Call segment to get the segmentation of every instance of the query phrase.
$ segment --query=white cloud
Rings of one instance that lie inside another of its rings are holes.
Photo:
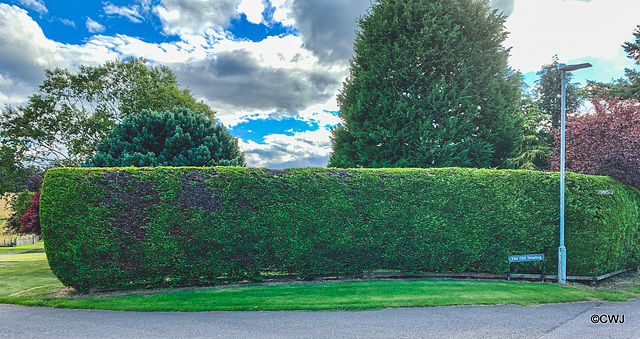
[[[218,114],[217,117],[224,126],[233,129],[237,124],[246,123],[250,121],[271,119],[278,120],[290,118],[311,123],[315,123],[321,128],[329,128],[342,122],[336,113],[338,109],[335,98],[331,98],[325,103],[313,104],[302,110],[298,111],[270,111],[266,110],[236,111],[235,114]]]
[[[105,27],[99,23],[93,20],[89,17],[88,16],[85,25],[89,32],[94,33],[100,33],[105,31]]]
[[[259,42],[233,40],[226,36],[217,36],[215,40],[201,39],[193,39],[189,42],[184,41],[168,44],[149,44],[130,37],[121,36],[117,39],[99,37],[117,44],[114,49],[123,54],[140,56],[169,65],[177,73],[179,82],[190,89],[195,96],[203,100],[217,111],[217,116],[225,126],[233,126],[257,114],[272,116],[274,111],[294,117],[307,111],[311,105],[316,112],[322,112],[325,103],[329,103],[330,110],[336,109],[335,96],[344,78],[348,73],[347,67],[324,66],[318,64],[318,59],[309,51],[302,47],[302,40],[295,36],[269,37]]]
[[[35,88],[24,82],[19,79],[11,79],[8,75],[4,76],[0,73],[0,102],[3,106],[6,105],[12,105],[21,104],[27,101],[28,98],[26,93],[28,93]]]
[[[18,7],[0,3],[0,57],[0,108],[6,104],[17,105],[24,104],[28,96],[36,92],[38,87],[44,79],[44,69],[58,67],[72,69],[81,64],[86,65],[97,65],[117,58],[118,54],[113,51],[114,44],[105,42],[98,39],[91,39],[83,45],[63,44],[47,39],[39,26],[24,10]]]
[[[43,0],[19,0],[19,3],[38,12],[38,13],[43,14],[48,13],[48,10],[44,4]]]
[[[48,63],[46,56],[55,49],[55,44],[46,38],[37,23],[30,18],[25,11],[16,7],[0,4],[2,16],[0,23],[2,25],[0,38],[3,46],[2,50],[3,58],[8,61],[10,55],[18,63],[28,53],[34,56],[35,65],[40,67]],[[22,48],[11,49],[6,47],[13,46],[20,46],[21,44]]]
[[[67,19],[62,18],[61,17],[60,22],[66,25],[71,26],[75,28],[76,26],[74,21]]]
[[[0,50],[0,74],[6,79],[19,79],[27,83],[34,83],[43,79],[43,70],[47,67],[63,66],[67,64],[65,60],[56,53],[57,47],[56,43],[46,38],[38,24],[30,18],[26,11],[18,7],[5,4],[0,4]]]
[[[93,36],[90,43],[108,46],[110,50],[117,52],[116,55],[123,57],[128,56],[143,57],[149,60],[162,64],[183,63],[193,61],[204,60],[208,54],[213,52],[209,46],[202,41],[193,43],[181,41],[170,43],[162,43],[156,44],[146,42],[137,38],[119,34],[114,37],[106,36]]]
[[[110,42],[104,41],[97,37],[93,37],[88,41],[81,45],[66,44],[56,43],[56,54],[65,60],[68,60],[70,64],[66,68],[74,69],[78,66],[82,65],[95,66],[103,64],[108,61],[116,60],[121,55],[115,51],[116,45]]]
[[[295,24],[295,20],[293,16],[292,10],[293,0],[271,0],[271,5],[274,7],[273,20],[281,23],[285,26],[292,26]]]
[[[242,13],[246,15],[248,21],[255,24],[259,24],[263,21],[263,17],[262,13],[265,9],[265,5],[263,0],[244,0],[237,6],[237,12]]]
[[[139,5],[143,13],[149,13],[151,10],[151,0],[135,0]]]
[[[245,110],[243,111],[238,111],[234,114],[219,114],[215,117],[226,127],[231,129],[239,124],[248,122],[252,120],[264,120],[269,119],[272,112],[258,110],[254,110],[250,111]]]
[[[320,127],[335,126],[342,122],[341,118],[332,112],[337,112],[337,108],[335,111],[330,111],[327,104],[316,104],[318,105],[313,105],[298,114],[301,120],[317,122]]]
[[[228,25],[231,18],[237,15],[237,9],[240,4],[241,0],[163,0],[162,4],[154,7],[153,11],[160,19],[163,24],[163,29],[165,33],[174,35],[195,34],[201,34],[222,29]]]
[[[37,85],[42,81],[43,69],[57,66],[71,68],[80,64],[95,65],[108,61],[129,56],[144,57],[154,62],[165,64],[173,68],[183,86],[191,89],[196,96],[218,111],[218,117],[227,125],[231,125],[246,115],[262,112],[280,111],[293,116],[312,106],[322,113],[322,103],[329,101],[333,103],[342,78],[348,74],[347,67],[319,66],[317,57],[302,47],[302,40],[295,36],[269,37],[258,43],[247,41],[234,41],[228,36],[220,34],[213,36],[183,35],[178,42],[154,44],[126,35],[107,36],[95,35],[82,45],[56,43],[45,38],[40,28],[28,15],[24,15],[23,21],[31,26],[29,30],[40,33],[40,39],[24,38],[24,33],[15,38],[15,42],[4,52],[13,51],[17,53],[23,51],[20,40],[41,41],[36,46],[49,46],[47,53],[32,53],[6,59],[27,61],[34,58],[43,62],[40,68],[16,67],[20,69],[30,69],[34,74],[32,84]],[[61,61],[57,64],[47,62],[57,58]]]
[[[140,23],[143,21],[143,17],[139,12],[138,6],[122,7],[114,5],[110,3],[106,3],[103,9],[107,15],[112,15],[114,14],[122,17],[126,17],[130,21],[136,23]]]
[[[238,50],[242,50],[250,52],[256,60],[259,60],[262,65],[277,68],[289,68],[310,69],[317,67],[318,59],[309,51],[303,48],[303,40],[299,37],[290,35],[281,37],[275,36],[271,36],[259,42],[255,42],[243,40],[241,41],[226,39],[222,39],[217,42],[215,48],[217,52],[222,52]]]
[[[308,131],[296,133],[292,136],[281,134],[273,134],[265,136],[263,145],[255,142],[239,140],[239,146],[245,153],[246,160],[249,167],[257,167],[280,168],[312,166],[320,167],[326,166],[331,149],[330,135],[330,131],[323,128],[313,131]]]
[[[640,11],[640,0],[594,0],[589,2],[553,0],[517,0],[513,12],[506,22],[506,28],[510,34],[504,45],[512,46],[510,64],[524,73],[539,70],[543,64],[549,63],[553,55],[558,54],[560,61],[568,63],[578,62],[588,59],[600,59],[616,65],[628,64],[620,46],[623,42],[631,40],[633,31],[640,22],[637,15]]]
[[[233,135],[233,126],[239,123],[247,122],[251,120],[259,120],[287,118],[293,118],[297,120],[318,124],[318,129],[295,133],[294,135],[276,134],[267,135],[261,143],[239,139],[239,145],[245,154],[248,166],[253,167],[281,168],[315,166],[326,167],[331,151],[330,128],[341,122],[337,114],[326,110],[337,106],[334,99],[326,103],[313,105],[304,110],[292,115],[284,114],[277,112],[263,112],[242,116],[227,116],[236,120],[224,126],[231,127],[230,131]],[[285,132],[292,132],[291,129]]]

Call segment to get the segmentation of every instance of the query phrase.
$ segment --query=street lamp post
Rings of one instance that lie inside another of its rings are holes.
[[[558,68],[561,72],[561,78],[562,82],[561,89],[561,121],[560,170],[560,244],[558,252],[558,284],[566,284],[566,250],[564,242],[564,232],[565,226],[564,222],[565,202],[565,138],[566,92],[566,73],[572,71],[584,68],[592,67],[592,65],[588,63],[582,63],[584,64],[568,65]]]

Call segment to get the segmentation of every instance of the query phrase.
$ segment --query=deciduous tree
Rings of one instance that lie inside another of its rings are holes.
[[[640,189],[640,102],[633,100],[607,99],[609,100],[597,99],[593,101],[595,113],[577,116],[571,116],[567,118],[566,133],[566,170],[577,173],[610,176],[619,180],[624,183]],[[554,133],[556,143],[555,152],[551,159],[551,170],[559,171],[559,155],[560,133],[557,129]]]
[[[7,218],[4,227],[4,232],[9,234],[14,233],[18,233],[22,226],[20,222],[20,217],[26,213],[31,201],[34,194],[32,191],[24,190],[17,194],[6,197],[9,199],[7,205],[10,207],[11,213]]]
[[[25,213],[19,219],[21,227],[18,233],[29,234],[41,235],[41,230],[39,214],[39,206],[40,192],[36,192],[33,196]]]
[[[170,110],[176,107],[185,107],[212,119],[213,113],[207,105],[196,101],[188,90],[180,88],[176,77],[167,66],[151,66],[143,59],[108,62],[100,66],[80,66],[77,73],[61,68],[45,71],[46,78],[36,94],[30,97],[25,107],[6,107],[0,115],[0,145],[10,150],[13,159],[2,152],[1,164],[13,162],[19,166],[34,165],[42,168],[61,165],[68,166],[77,166],[95,153],[98,142],[103,139],[112,128],[126,117],[146,109],[161,111]]]

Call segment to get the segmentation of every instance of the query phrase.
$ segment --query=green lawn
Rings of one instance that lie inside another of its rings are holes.
[[[43,242],[27,245],[16,247],[0,247],[0,253],[16,252],[27,253],[27,254],[34,253],[44,253],[44,246]],[[0,260],[1,261],[23,261],[23,256],[16,256],[8,255],[10,256],[4,255]],[[42,254],[39,258],[39,260],[47,260]]]
[[[26,254],[0,255],[0,303],[71,308],[143,311],[286,310],[358,310],[394,307],[417,307],[480,304],[514,304],[529,305],[543,303],[568,302],[593,300],[622,301],[632,299],[637,295],[624,291],[604,291],[562,286],[551,283],[538,283],[468,280],[374,280],[322,283],[258,284],[202,288],[183,288],[127,291],[121,292],[81,294],[63,287],[49,269],[41,243],[33,245],[14,247],[13,251],[22,251]]]

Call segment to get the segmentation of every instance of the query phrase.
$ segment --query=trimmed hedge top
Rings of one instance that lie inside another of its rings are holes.
[[[318,274],[348,274],[377,269],[401,270],[409,273],[461,271],[504,273],[508,267],[507,255],[545,252],[545,270],[554,273],[557,262],[559,211],[559,174],[532,171],[446,168],[434,169],[352,169],[296,168],[284,170],[231,167],[158,167],[154,168],[58,168],[47,171],[42,191],[40,215],[45,246],[51,269],[64,284],[82,290],[117,286],[172,284],[176,285],[209,284],[221,278],[258,278],[265,273],[288,273],[303,276]],[[567,173],[566,236],[568,273],[574,275],[595,275],[640,264],[640,192],[610,178]],[[598,195],[597,190],[615,190],[614,195]],[[534,268],[523,263],[521,270]]]

